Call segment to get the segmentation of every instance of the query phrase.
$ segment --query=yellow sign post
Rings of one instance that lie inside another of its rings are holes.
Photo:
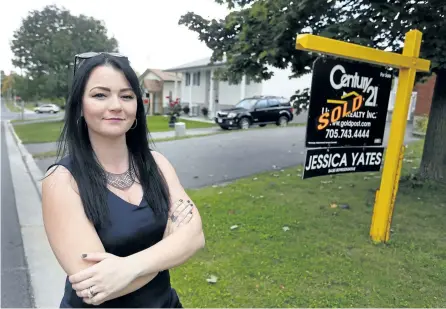
[[[422,37],[422,33],[417,30],[411,30],[406,35],[402,54],[380,50],[309,34],[298,35],[296,41],[296,49],[320,53],[337,57],[399,69],[399,79],[396,97],[396,101],[392,117],[389,140],[385,158],[380,188],[376,193],[376,196],[370,232],[371,239],[376,242],[388,242],[390,235],[390,228],[395,200],[398,188],[404,151],[404,140],[407,116],[411,97],[417,71],[430,72],[430,61],[419,58]]]

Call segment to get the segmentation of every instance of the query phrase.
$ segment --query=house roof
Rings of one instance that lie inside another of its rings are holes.
[[[226,60],[225,56],[223,61],[214,62],[213,64],[209,63],[211,62],[209,57],[208,57],[200,59],[182,65],[165,70],[163,71],[168,72],[177,72],[186,71],[189,69],[194,69],[207,67],[214,66],[220,66],[226,64]]]
[[[175,76],[175,73],[173,72],[168,72],[158,69],[153,69],[149,68],[138,78],[141,80],[143,80],[148,73],[151,72],[156,75],[163,81],[176,81],[174,80],[181,82],[182,78],[181,73],[177,74],[179,76]]]
[[[164,81],[163,81],[144,79],[143,82],[145,89],[149,92],[158,92],[162,91],[163,87]]]

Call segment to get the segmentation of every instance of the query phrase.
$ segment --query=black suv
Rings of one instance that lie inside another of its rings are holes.
[[[216,113],[215,122],[223,129],[227,130],[231,128],[236,128],[247,129],[252,125],[258,125],[262,127],[273,123],[279,126],[286,126],[293,118],[293,109],[289,101],[283,97],[273,96],[258,96],[246,98],[239,102],[234,108],[221,110]]]

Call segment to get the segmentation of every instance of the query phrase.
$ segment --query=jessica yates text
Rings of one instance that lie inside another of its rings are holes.
[[[334,152],[322,154],[317,154],[310,156],[305,167],[306,171],[310,170],[327,169],[345,167],[370,166],[377,166],[381,165],[382,161],[382,152],[364,152],[359,148],[357,152],[347,153],[338,153]]]

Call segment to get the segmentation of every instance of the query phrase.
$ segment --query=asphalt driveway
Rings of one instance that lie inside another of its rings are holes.
[[[303,164],[305,159],[305,149],[304,145],[305,133],[305,127],[280,128],[253,130],[173,141],[156,143],[155,149],[165,155],[174,166],[184,187],[189,188],[196,188],[221,183],[261,172]],[[46,159],[37,161],[38,165],[44,172],[50,164],[54,162],[54,159]],[[406,142],[416,140],[411,135],[412,128],[407,127]],[[389,134],[387,128],[385,136]]]

